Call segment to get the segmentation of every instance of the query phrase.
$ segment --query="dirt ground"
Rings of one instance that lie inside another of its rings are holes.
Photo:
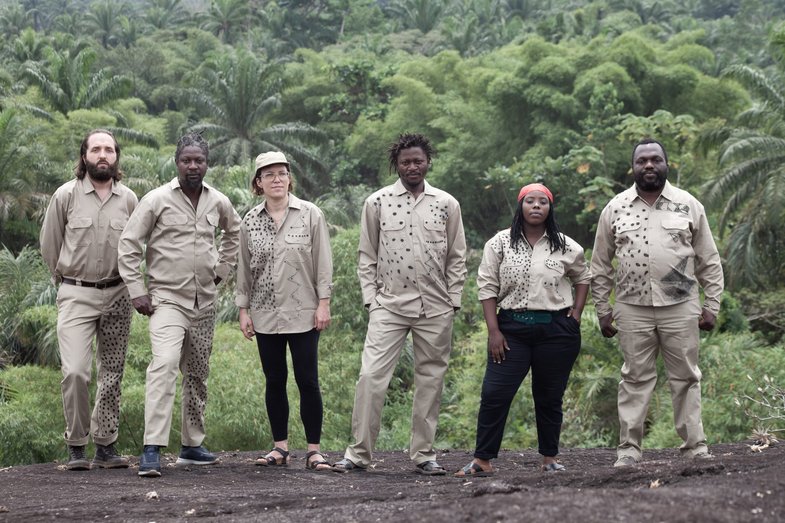
[[[304,451],[294,452],[289,467],[263,468],[253,464],[258,452],[222,452],[220,464],[204,467],[178,468],[173,465],[175,456],[168,455],[161,478],[141,478],[136,475],[136,458],[131,470],[66,471],[59,463],[0,468],[0,521],[104,520],[113,521],[264,521],[287,522],[317,521],[366,522],[479,521],[582,522],[663,521],[672,522],[785,522],[785,443],[753,453],[746,443],[713,445],[714,460],[690,462],[679,459],[677,449],[644,450],[644,461],[635,467],[612,469],[614,449],[564,449],[560,458],[567,471],[552,473],[540,473],[535,450],[505,450],[494,462],[498,470],[494,477],[463,480],[449,476],[427,477],[416,474],[405,452],[379,452],[371,470],[341,474],[332,472],[313,473],[304,469]],[[470,452],[452,451],[439,454],[439,461],[452,472],[470,461]],[[331,453],[331,459],[341,458],[338,453]]]

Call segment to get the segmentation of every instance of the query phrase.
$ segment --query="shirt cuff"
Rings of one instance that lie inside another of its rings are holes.
[[[712,312],[716,317],[719,313],[720,309],[720,301],[717,299],[704,298],[703,308],[708,310]]]
[[[127,284],[127,288],[129,293],[129,296],[132,300],[140,297],[145,296],[148,294],[147,290],[143,284],[139,283],[130,283],[132,284]]]
[[[221,278],[221,282],[227,280],[231,270],[231,266],[228,264],[219,264],[215,269],[216,276]]]
[[[250,307],[250,300],[248,296],[244,294],[238,294],[235,298],[235,304],[238,308],[249,309]]]
[[[599,320],[600,319],[612,313],[613,311],[612,307],[608,304],[595,304],[596,313]]]
[[[458,293],[449,293],[450,298],[453,308],[460,308],[461,306],[462,293],[460,292],[456,292]]]

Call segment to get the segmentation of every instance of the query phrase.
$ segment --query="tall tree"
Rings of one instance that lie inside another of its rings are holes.
[[[204,18],[202,28],[213,33],[220,38],[222,42],[229,43],[233,42],[237,37],[248,20],[250,11],[246,0],[212,0],[210,7]]]
[[[91,70],[98,56],[93,49],[86,47],[76,51],[58,51],[49,47],[45,53],[46,59],[42,62],[30,62],[24,69],[24,76],[32,83],[40,88],[43,95],[57,111],[67,116],[68,112],[78,109],[99,107],[112,100],[124,97],[130,90],[130,80],[124,76],[111,75],[106,69],[100,69],[94,74]]]
[[[265,151],[277,149],[284,151],[298,168],[300,174],[296,181],[306,193],[317,194],[327,187],[324,179],[325,167],[316,153],[308,148],[308,144],[320,144],[326,142],[324,134],[309,125],[298,122],[276,122],[273,114],[280,101],[281,73],[277,64],[264,63],[248,52],[238,51],[205,64],[199,87],[188,89],[185,93],[187,99],[203,113],[205,120],[194,126],[193,130],[206,132],[211,138],[211,144],[217,156],[226,164],[240,164]]]

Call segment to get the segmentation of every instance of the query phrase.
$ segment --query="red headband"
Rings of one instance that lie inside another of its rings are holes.
[[[519,203],[525,196],[527,194],[534,191],[540,191],[544,193],[552,204],[554,200],[553,196],[550,190],[544,185],[540,183],[533,183],[522,187],[519,193],[518,198]]]

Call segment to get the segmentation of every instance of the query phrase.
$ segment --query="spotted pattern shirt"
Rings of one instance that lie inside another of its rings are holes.
[[[364,303],[372,309],[379,306],[397,314],[408,317],[433,317],[460,307],[462,291],[466,276],[466,245],[460,207],[456,199],[444,191],[435,188],[426,182],[424,190],[416,199],[399,181],[374,193],[365,201],[361,222],[358,270]]]
[[[721,261],[702,204],[690,194],[667,183],[654,205],[650,205],[638,195],[635,186],[615,196],[602,211],[597,230],[591,263],[592,281],[592,294],[598,316],[602,317],[612,312],[609,300],[615,283],[616,302],[643,306],[668,306],[699,298],[699,286],[704,290],[704,307],[716,315],[719,311],[721,295],[724,287]],[[617,268],[611,263],[615,256]]]
[[[326,222],[320,208],[289,193],[288,208],[279,228],[267,210],[264,202],[249,211],[243,220],[240,230],[240,249],[235,303],[239,308],[249,309],[255,330],[265,334],[277,334],[306,332],[314,328],[315,312],[320,299],[330,298],[332,290],[332,258]]]
[[[573,306],[573,286],[577,284],[589,284],[591,279],[583,248],[568,236],[564,237],[566,246],[565,250],[551,251],[547,234],[544,235],[532,246],[522,237],[514,249],[510,246],[511,230],[507,229],[498,233],[485,244],[482,260],[478,270],[478,296],[480,300],[496,298],[498,306],[503,309],[515,309],[556,311]]]

